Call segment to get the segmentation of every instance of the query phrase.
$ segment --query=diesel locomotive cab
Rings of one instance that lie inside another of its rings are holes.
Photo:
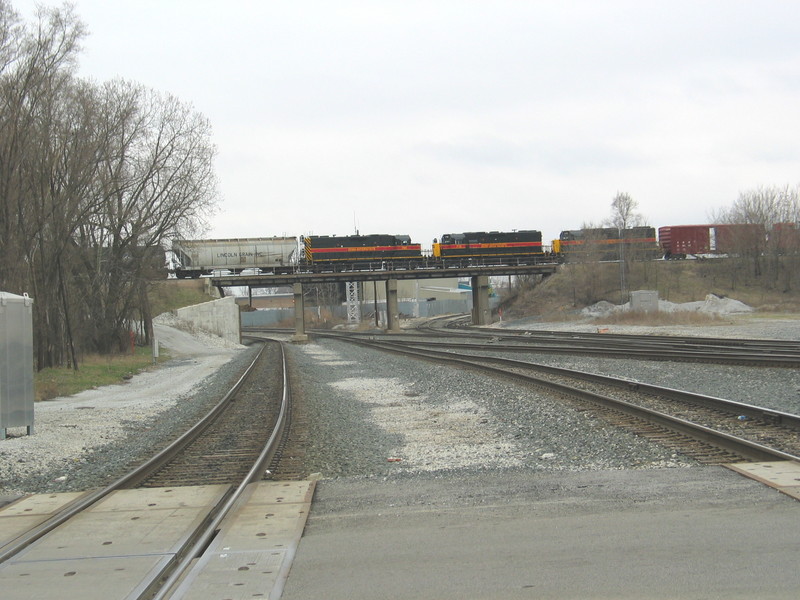
[[[533,230],[522,230],[509,232],[471,232],[442,234],[440,243],[433,243],[433,256],[448,264],[530,264],[541,260],[544,255],[541,232]]]
[[[421,245],[413,243],[408,235],[373,234],[369,235],[333,236],[308,236],[304,238],[304,250],[305,262],[313,269],[328,269],[337,266],[350,269],[370,269],[400,266],[407,268],[417,266],[422,260]]]

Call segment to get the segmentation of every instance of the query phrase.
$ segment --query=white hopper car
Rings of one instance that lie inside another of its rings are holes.
[[[294,271],[297,265],[298,249],[297,239],[292,237],[272,237],[268,238],[245,238],[194,240],[173,240],[172,246],[174,271],[177,278],[192,278],[204,275],[211,275],[219,271],[227,271],[237,274],[245,270],[258,270],[263,273],[288,273]]]

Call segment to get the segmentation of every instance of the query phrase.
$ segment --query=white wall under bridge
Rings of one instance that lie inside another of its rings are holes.
[[[234,343],[241,343],[240,310],[235,298],[232,296],[178,309],[175,311],[178,318],[191,323],[199,328],[217,335]]]

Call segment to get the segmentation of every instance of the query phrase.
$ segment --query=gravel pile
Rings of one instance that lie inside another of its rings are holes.
[[[312,426],[313,440],[306,452],[307,469],[324,477],[436,477],[498,469],[551,472],[621,469],[642,469],[692,466],[692,461],[592,417],[588,412],[564,411],[561,403],[545,394],[463,370],[454,370],[414,359],[372,352],[343,342],[323,340],[289,347],[289,358],[300,374],[294,392]],[[127,383],[35,405],[35,435],[9,429],[10,438],[0,442],[0,495],[81,490],[100,486],[118,477],[129,464],[139,463],[214,405],[253,358],[254,348],[215,346],[213,340],[196,332],[192,335],[161,324],[159,337],[176,357],[157,370],[135,377]],[[538,361],[581,368],[766,405],[766,396],[791,401],[778,409],[800,412],[800,379],[791,369],[766,370],[611,359],[547,357],[536,356]],[[800,339],[800,320],[791,323],[757,322],[731,327],[715,327],[706,335]]]

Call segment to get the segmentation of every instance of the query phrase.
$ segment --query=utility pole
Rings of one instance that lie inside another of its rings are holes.
[[[626,303],[626,293],[625,258],[624,247],[623,230],[618,228],[619,250],[620,278],[621,304]]]

